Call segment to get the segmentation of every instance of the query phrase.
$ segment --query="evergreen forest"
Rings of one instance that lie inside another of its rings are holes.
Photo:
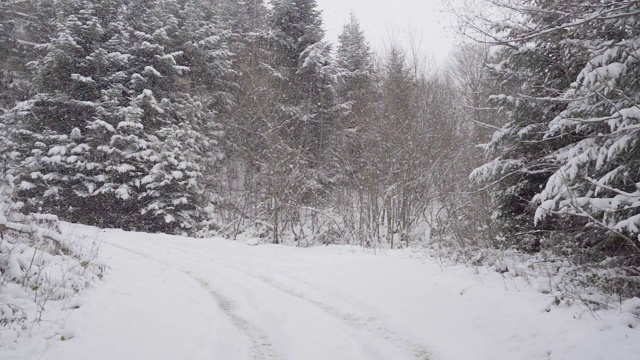
[[[66,221],[99,227],[200,237],[259,238],[264,242],[302,246],[348,244],[371,248],[428,247],[466,264],[491,264],[506,272],[505,253],[517,253],[557,265],[566,281],[626,298],[640,295],[640,2],[633,0],[486,0],[506,18],[500,21],[473,12],[456,14],[466,37],[443,64],[433,64],[417,55],[416,49],[392,42],[375,52],[354,13],[347,19],[336,44],[328,41],[316,0],[153,0],[2,0],[0,12],[0,233],[10,214],[52,214]]]

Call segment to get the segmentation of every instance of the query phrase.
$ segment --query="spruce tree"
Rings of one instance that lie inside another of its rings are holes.
[[[338,69],[338,93],[342,102],[348,103],[350,115],[346,117],[347,127],[353,127],[364,121],[364,118],[370,109],[371,97],[374,93],[374,71],[371,51],[369,46],[361,29],[355,14],[351,13],[349,21],[344,27],[342,32],[339,36],[339,42],[337,52],[336,64]]]
[[[13,12],[8,3],[2,2],[0,5],[0,114],[5,111],[8,106],[12,108],[13,102],[13,98],[9,92],[12,84],[13,66],[12,62],[15,58],[15,51],[18,42],[16,38],[16,16]]]
[[[340,34],[336,57],[338,102],[343,105],[336,122],[337,137],[333,145],[334,160],[340,177],[345,181],[350,181],[355,186],[363,170],[367,167],[364,144],[366,137],[370,135],[377,109],[375,104],[380,100],[376,87],[376,76],[372,58],[372,53],[358,22],[355,14],[351,13],[348,22],[344,25],[342,33]]]
[[[267,99],[253,121],[260,125],[259,155],[257,161],[259,171],[256,175],[257,185],[262,190],[259,201],[264,203],[266,222],[270,223],[274,242],[280,241],[281,227],[288,222],[293,223],[300,221],[299,210],[304,205],[309,205],[317,201],[329,182],[326,169],[322,168],[321,158],[325,156],[332,130],[336,107],[335,78],[335,69],[330,53],[330,46],[322,40],[324,35],[320,13],[314,0],[293,1],[283,0],[274,2],[269,21],[270,30],[266,37],[266,49],[271,56],[261,66],[266,76],[264,85],[268,92]]]
[[[583,237],[590,239],[589,244],[607,251],[622,249],[622,253],[640,255],[640,249],[636,241],[640,235],[640,168],[638,127],[640,123],[640,70],[638,56],[638,46],[640,42],[640,3],[633,1],[624,1],[605,3],[592,1],[589,7],[582,7],[561,24],[553,24],[551,30],[571,42],[574,46],[587,60],[578,66],[579,74],[572,74],[572,83],[564,88],[557,100],[568,104],[564,110],[551,119],[544,133],[544,140],[549,142],[556,138],[567,139],[566,143],[547,157],[554,165],[552,173],[546,179],[545,187],[539,190],[534,200],[538,207],[535,217],[538,224],[554,219],[566,219],[577,218],[599,231],[583,231]],[[609,235],[596,236],[604,231]],[[567,7],[572,2],[562,1]]]
[[[310,46],[318,44],[323,40],[324,32],[322,25],[321,13],[317,8],[317,4],[315,0],[278,0],[273,2],[273,12],[271,20],[271,26],[273,30],[278,49],[281,53],[277,63],[281,69],[287,71],[287,75],[293,75],[304,61],[302,55]]]
[[[323,41],[324,32],[320,13],[314,0],[293,1],[286,0],[275,2],[271,21],[275,39],[273,47],[279,54],[273,66],[278,73],[281,89],[281,104],[282,116],[293,118],[285,132],[292,147],[302,151],[305,163],[311,167],[315,167],[328,142],[336,113],[337,97],[335,89],[336,69],[330,54],[331,49],[329,44]]]
[[[154,231],[195,233],[204,225],[211,224],[210,197],[204,195],[204,185],[215,172],[215,163],[223,157],[219,146],[220,128],[213,120],[215,112],[231,105],[224,78],[230,71],[230,55],[211,18],[202,17],[208,12],[195,12],[193,3],[179,4],[173,1],[130,3],[114,0],[96,3],[86,2],[68,11],[42,58],[36,62],[36,95],[15,107],[8,116],[17,128],[14,152],[25,155],[17,161],[16,172],[21,182],[19,194],[27,203],[30,210],[52,211],[69,220],[99,225]]]
[[[544,132],[550,121],[566,108],[566,103],[555,99],[571,83],[587,59],[574,45],[564,40],[561,32],[544,32],[547,27],[562,21],[565,11],[572,11],[570,1],[549,1],[531,8],[530,1],[522,1],[522,24],[501,23],[496,31],[506,34],[499,42],[503,46],[497,55],[497,60],[491,67],[491,74],[496,84],[496,93],[490,98],[507,117],[507,123],[498,131],[494,133],[492,141],[484,146],[491,161],[474,171],[472,176],[491,187],[495,209],[494,217],[501,223],[501,238],[508,241],[500,246],[513,246],[530,251],[537,251],[544,236],[555,230],[561,230],[566,233],[578,231],[584,226],[580,221],[561,224],[551,222],[535,227],[533,219],[536,208],[532,200],[554,170],[555,166],[547,156],[566,144],[568,137],[544,138]],[[537,11],[538,6],[547,7],[555,11]],[[541,36],[530,36],[540,30]]]

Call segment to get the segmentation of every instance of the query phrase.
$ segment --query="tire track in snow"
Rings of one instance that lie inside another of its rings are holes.
[[[203,279],[194,277],[186,273],[190,277],[195,280],[206,290],[211,294],[218,303],[219,307],[232,322],[235,327],[248,337],[252,345],[252,354],[254,359],[261,360],[279,359],[279,357],[274,350],[272,345],[264,334],[261,333],[257,328],[236,313],[236,307],[235,303],[222,295],[211,287],[208,282]]]
[[[376,317],[365,318],[351,313],[345,312],[327,304],[312,298],[305,296],[303,292],[286,286],[262,275],[245,272],[247,275],[259,280],[268,285],[289,295],[300,299],[312,304],[326,313],[350,325],[367,331],[395,344],[397,348],[409,349],[413,354],[416,359],[425,360],[433,360],[432,354],[426,346],[417,343],[403,337],[396,332],[382,325],[376,324]]]
[[[282,359],[277,353],[271,343],[265,335],[248,321],[237,314],[235,303],[221,294],[210,286],[208,281],[192,275],[190,272],[160,260],[154,258],[147,254],[128,248],[105,241],[102,242],[108,245],[129,252],[177,271],[196,282],[201,288],[209,293],[222,311],[239,331],[248,338],[252,346],[251,351],[254,360],[275,360]],[[192,256],[190,254],[183,253]]]
[[[254,273],[232,266],[222,263],[211,258],[203,258],[193,254],[180,248],[172,247],[175,250],[193,259],[201,261],[207,261],[232,271],[243,274],[285,294],[296,298],[311,304],[325,313],[348,325],[365,331],[377,337],[395,344],[396,348],[409,350],[413,355],[415,359],[424,360],[434,360],[434,356],[430,350],[425,346],[404,337],[393,330],[381,324],[376,324],[376,317],[371,317],[367,318],[344,311],[308,296],[303,291],[289,287],[263,275]]]

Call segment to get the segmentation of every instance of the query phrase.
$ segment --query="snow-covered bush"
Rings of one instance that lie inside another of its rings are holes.
[[[545,311],[552,311],[557,307],[576,306],[585,309],[594,316],[598,310],[617,307],[629,299],[637,299],[637,295],[640,291],[640,273],[636,267],[624,264],[624,257],[609,257],[602,261],[594,261],[589,263],[574,261],[571,257],[557,253],[551,249],[544,249],[535,253],[528,253],[515,249],[500,249],[489,247],[481,241],[460,243],[448,236],[432,238],[432,242],[424,245],[429,255],[435,257],[442,264],[464,264],[478,273],[499,273],[504,279],[506,286],[517,279],[522,279],[535,290],[549,296]]]
[[[21,204],[12,202],[10,197],[12,188],[10,182],[0,183],[0,330],[7,329],[14,331],[18,336],[26,329],[28,324],[39,320],[47,302],[51,301],[67,299],[86,287],[94,280],[102,277],[105,267],[95,260],[98,248],[94,240],[62,233],[57,216],[37,214],[24,215],[20,212]]]
[[[564,278],[588,287],[598,285],[604,292],[615,292],[624,297],[638,296],[640,253],[640,192],[638,130],[640,119],[640,100],[638,48],[640,37],[637,1],[584,1],[566,0],[546,1],[519,0],[493,2],[514,17],[511,22],[487,21],[488,29],[495,35],[496,59],[489,69],[497,85],[492,100],[508,120],[485,146],[488,161],[473,172],[472,177],[492,192],[493,217],[500,226],[500,249],[515,249],[570,261],[576,268],[566,272]]]

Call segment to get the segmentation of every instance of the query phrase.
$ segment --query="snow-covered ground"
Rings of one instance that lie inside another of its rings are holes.
[[[638,323],[630,314],[619,309],[599,312],[595,315],[583,308],[550,306],[553,299],[534,290],[521,278],[508,278],[496,273],[479,273],[461,266],[441,266],[425,255],[409,250],[373,252],[345,246],[305,248],[265,245],[252,246],[222,239],[197,239],[107,230],[100,231],[102,259],[112,267],[104,280],[72,301],[77,309],[48,315],[55,317],[56,332],[35,331],[33,337],[10,347],[0,347],[0,359],[39,359],[66,360],[135,359],[140,360],[181,359],[266,359],[319,360],[348,359],[516,360],[539,359],[586,360],[640,360],[640,330],[628,326]],[[96,229],[81,227],[82,231],[97,233]]]

